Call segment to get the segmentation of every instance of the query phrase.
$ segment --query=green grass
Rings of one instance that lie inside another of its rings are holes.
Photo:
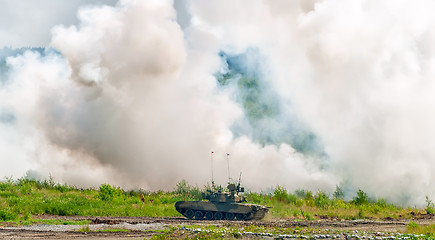
[[[45,214],[65,216],[138,216],[161,217],[182,216],[174,209],[174,203],[181,200],[197,200],[201,198],[201,188],[191,186],[185,181],[178,182],[173,191],[169,192],[158,191],[154,193],[142,190],[126,191],[114,186],[103,184],[97,189],[82,189],[72,186],[57,184],[52,179],[41,181],[22,179],[15,180],[7,179],[0,183],[0,222],[15,222],[19,224],[30,223],[43,220],[34,220],[32,216]],[[424,209],[403,208],[390,204],[382,199],[375,200],[370,198],[361,189],[351,201],[346,201],[341,198],[342,194],[338,193],[332,196],[320,191],[314,194],[310,191],[298,190],[293,193],[288,192],[285,188],[277,186],[271,194],[249,192],[244,194],[250,203],[255,203],[271,207],[270,212],[266,218],[275,218],[313,220],[322,218],[353,219],[412,218],[411,212],[427,213],[429,208],[434,206],[428,199],[428,207]],[[57,220],[61,224],[69,224]]]
[[[89,225],[86,225],[84,226],[77,231],[81,232],[90,232],[90,230]]]
[[[46,214],[64,216],[146,216],[154,217],[177,216],[178,214],[173,206],[175,202],[184,199],[177,194],[162,192],[162,191],[150,193],[142,190],[134,191],[124,191],[119,188],[105,184],[101,185],[99,189],[81,189],[70,186],[51,183],[46,181],[42,182],[31,180],[20,179],[16,181],[7,180],[9,181],[0,182],[0,221],[26,221],[31,219],[33,215],[37,215]]]
[[[435,224],[425,225],[419,225],[416,223],[412,221],[408,224],[406,232],[410,234],[421,234],[425,235],[426,239],[435,239]]]
[[[253,203],[264,205],[272,207],[269,214],[271,217],[293,219],[305,219],[309,220],[325,218],[353,220],[356,219],[378,219],[391,218],[395,219],[400,218],[412,218],[411,212],[426,212],[423,210],[408,208],[404,208],[388,203],[383,199],[374,200],[368,198],[366,194],[361,190],[358,191],[358,195],[350,201],[346,201],[340,198],[331,197],[321,191],[314,194],[309,191],[298,190],[294,193],[290,193],[284,188],[277,186],[273,194],[267,194],[251,192],[245,195]]]

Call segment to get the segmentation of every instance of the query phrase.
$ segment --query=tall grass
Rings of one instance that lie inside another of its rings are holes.
[[[335,194],[330,196],[324,192],[319,191],[314,194],[310,191],[302,190],[297,190],[293,193],[289,192],[281,186],[277,186],[271,194],[258,193],[254,192],[247,193],[246,197],[253,203],[270,206],[270,214],[272,217],[305,219],[319,219],[323,218],[342,219],[364,219],[371,218],[375,219],[388,218],[411,218],[411,212],[422,212],[422,210],[407,208],[403,208],[389,203],[383,199],[371,199],[365,192],[360,189],[355,197],[350,201],[346,201],[342,198],[342,194]]]
[[[105,184],[96,189],[84,189],[69,185],[56,183],[51,179],[39,181],[22,178],[17,180],[8,179],[0,182],[0,221],[6,221],[29,220],[35,215],[50,214],[64,216],[78,215],[89,216],[144,216],[157,217],[180,216],[174,207],[174,203],[181,200],[200,200],[202,189],[190,185],[184,180],[178,183],[172,192],[157,191],[151,192],[140,190],[126,191],[118,187]],[[382,199],[375,200],[368,198],[367,194],[359,190],[356,197],[350,201],[343,200],[340,193],[330,196],[324,192],[319,191],[314,194],[310,191],[300,190],[291,193],[281,186],[277,186],[271,194],[251,192],[244,193],[249,202],[271,207],[269,216],[279,218],[312,219],[328,218],[347,219],[372,218],[411,218],[410,212],[427,212],[423,210],[403,208],[388,203]],[[434,207],[430,201],[427,206]]]

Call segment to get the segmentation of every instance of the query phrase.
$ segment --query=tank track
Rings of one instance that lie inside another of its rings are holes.
[[[182,215],[189,219],[202,220],[204,219],[209,220],[236,220],[240,221],[249,220],[253,220],[262,219],[267,212],[267,210],[265,211],[261,210],[257,212],[253,213],[242,214],[242,213],[221,212],[209,211],[200,210],[186,209],[178,209],[176,210],[183,214]]]

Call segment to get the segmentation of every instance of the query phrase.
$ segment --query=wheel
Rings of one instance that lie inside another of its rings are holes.
[[[239,220],[244,220],[245,218],[244,214],[239,213],[237,214],[236,215],[236,219]]]
[[[222,220],[223,218],[223,213],[219,212],[217,212],[214,214],[214,218],[217,220]]]
[[[233,220],[234,218],[234,213],[228,212],[225,214],[226,219],[229,220]]]
[[[214,218],[214,214],[211,212],[206,212],[205,214],[205,218],[208,220],[213,220]]]
[[[193,219],[194,215],[194,211],[191,209],[187,209],[189,210],[186,210],[184,215],[188,218],[191,219]]]
[[[195,214],[195,219],[200,220],[203,218],[204,214],[200,211],[196,211]]]

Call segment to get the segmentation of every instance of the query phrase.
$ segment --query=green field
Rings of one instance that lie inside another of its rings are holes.
[[[0,183],[0,221],[29,221],[35,215],[47,214],[65,216],[137,216],[160,217],[182,216],[174,209],[174,203],[181,200],[197,200],[201,198],[201,189],[190,185],[185,181],[181,181],[175,186],[173,191],[167,192],[162,191],[152,192],[141,190],[124,191],[118,187],[104,184],[95,189],[84,189],[66,185],[58,184],[51,180],[40,181],[30,180],[22,178],[17,180],[8,179]],[[412,214],[420,214],[433,213],[433,203],[429,200],[425,209],[404,208],[390,204],[382,199],[370,199],[365,192],[359,190],[356,196],[350,201],[344,201],[338,191],[332,197],[321,191],[314,193],[302,189],[291,193],[278,185],[271,194],[249,192],[244,194],[249,202],[271,207],[267,218],[302,219],[310,220],[326,218],[331,219],[383,219],[412,218]]]
[[[97,188],[84,189],[62,184],[55,183],[52,179],[42,181],[38,181],[22,178],[17,180],[7,179],[0,182],[0,226],[6,224],[20,225],[36,223],[57,224],[89,224],[91,221],[43,220],[36,216],[45,214],[63,216],[130,216],[169,217],[182,216],[174,209],[174,203],[181,200],[201,200],[201,192],[206,189],[192,186],[183,180],[175,185],[173,191],[166,192],[162,191],[150,192],[143,190],[126,191],[114,186],[103,184]],[[249,203],[259,204],[271,207],[269,213],[263,221],[272,221],[278,219],[295,220],[316,220],[320,219],[341,220],[370,219],[375,220],[408,219],[407,233],[424,234],[430,239],[435,236],[435,225],[420,225],[412,221],[414,216],[425,215],[429,216],[434,213],[434,204],[428,198],[426,208],[420,209],[397,206],[389,203],[382,199],[370,199],[364,191],[359,190],[354,198],[349,201],[344,201],[340,188],[331,196],[321,191],[314,193],[304,190],[298,190],[294,192],[288,192],[284,187],[276,186],[270,194],[251,192],[244,193]],[[179,230],[165,232],[162,236],[169,237],[173,234],[180,234]],[[295,228],[287,231],[295,232]]]

